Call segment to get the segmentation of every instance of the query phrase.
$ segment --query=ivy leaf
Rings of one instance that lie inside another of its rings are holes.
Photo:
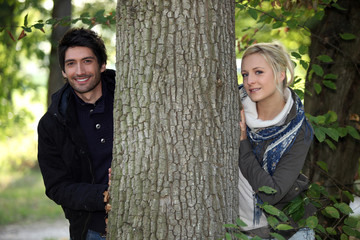
[[[27,27],[28,25],[28,14],[26,14],[26,16],[24,18],[24,27]]]
[[[335,83],[331,81],[327,80],[324,80],[323,82],[324,86],[325,86],[330,89],[336,90],[337,88]]]
[[[225,233],[225,236],[226,240],[232,240],[232,237],[230,233]]]
[[[330,235],[336,235],[336,230],[335,229],[331,227],[327,227],[326,230]]]
[[[316,216],[312,216],[306,219],[306,226],[312,229],[316,228],[316,227],[318,224],[318,218]]]
[[[233,224],[224,224],[223,226],[226,228],[232,228],[236,229],[239,227],[237,225]]]
[[[355,228],[357,227],[359,219],[358,221],[357,219],[352,217],[349,217],[344,220],[344,224],[345,224],[350,227]]]
[[[323,133],[324,132],[331,138],[336,141],[338,141],[339,137],[339,135],[336,129],[332,128],[319,127],[322,129]]]
[[[272,215],[276,216],[280,216],[280,213],[281,211],[275,207],[271,205],[264,205],[263,208],[266,212]]]
[[[327,145],[331,148],[329,149],[336,150],[336,147],[333,142],[328,139],[325,139],[325,143],[327,143]]]
[[[357,237],[358,234],[356,233],[359,232],[354,229],[350,228],[350,227],[345,225],[345,226],[342,227],[342,229],[347,235]]]
[[[268,216],[270,217],[267,217],[267,221],[272,228],[275,228],[279,223],[278,219],[272,216]]]
[[[282,27],[283,23],[280,21],[278,21],[276,22],[272,25],[273,30],[274,29],[276,29]]]
[[[283,236],[277,233],[270,233],[271,236],[278,240],[286,240]]]
[[[354,197],[353,194],[352,194],[348,191],[343,191],[343,193],[349,200],[353,202],[354,201]]]
[[[317,57],[319,60],[325,63],[328,63],[333,62],[333,59],[327,55],[321,55]]]
[[[307,70],[309,66],[308,63],[303,60],[300,60],[300,63],[302,67],[306,70]]]
[[[321,161],[317,161],[316,164],[322,169],[327,172],[328,172],[328,166],[325,162]]]
[[[332,5],[331,3],[331,6],[339,10],[345,11],[348,10],[342,7],[338,4],[337,3],[333,3]]]
[[[277,225],[276,229],[279,230],[288,230],[293,229],[293,227],[287,224],[281,224]]]
[[[243,222],[240,218],[237,218],[236,220],[236,224],[241,227],[246,227],[247,225],[247,224]]]
[[[343,214],[350,215],[348,214],[353,213],[353,211],[349,206],[349,205],[343,202],[339,203],[333,204],[335,205],[333,206],[340,210]]]
[[[291,52],[291,55],[297,59],[301,59],[301,55],[299,53],[295,52]]]
[[[329,73],[331,74],[326,74],[324,77],[324,79],[330,79],[335,80],[339,77],[337,76],[339,75],[333,74]]]
[[[356,38],[357,37],[353,34],[349,33],[343,33],[345,34],[340,34],[340,37],[344,40],[352,40]]]
[[[299,53],[303,55],[307,53],[308,51],[308,47],[304,45],[301,45],[299,48]]]
[[[346,234],[342,233],[340,237],[340,240],[349,240],[348,236]]]
[[[248,11],[247,11],[250,16],[255,20],[257,20],[258,16],[257,11],[255,9],[251,8],[249,8]]]
[[[312,66],[312,70],[314,70],[315,74],[317,74],[319,76],[323,76],[324,74],[323,68],[319,65],[317,64],[313,64]]]
[[[263,192],[267,194],[275,194],[277,191],[274,189],[268,186],[263,186],[258,189],[260,192]]]
[[[358,140],[360,140],[360,136],[358,132],[354,127],[350,126],[346,126],[346,129],[349,134],[354,138]]]
[[[338,219],[339,217],[340,219],[340,215],[337,209],[331,206],[329,206],[324,209],[324,210],[330,217]]]
[[[290,20],[286,22],[288,27],[291,28],[296,28],[298,24],[298,22],[296,20],[292,19],[293,20]]]
[[[315,130],[315,135],[319,142],[323,142],[324,141],[326,137],[325,134],[320,128],[316,127]]]
[[[317,94],[321,94],[320,93],[322,90],[322,88],[320,84],[316,83],[314,83],[314,89]]]

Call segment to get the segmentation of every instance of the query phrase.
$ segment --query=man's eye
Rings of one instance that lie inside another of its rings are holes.
[[[84,63],[88,64],[93,62],[91,61],[93,60],[84,60]]]
[[[75,63],[71,62],[69,62],[65,64],[67,65],[65,66],[71,66]]]

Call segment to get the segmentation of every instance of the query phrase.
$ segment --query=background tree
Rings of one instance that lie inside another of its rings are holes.
[[[148,1],[118,1],[117,12],[117,80],[114,115],[115,127],[111,200],[112,207],[109,218],[109,239],[215,239],[223,236],[222,223],[235,221],[238,213],[238,166],[237,162],[239,138],[239,104],[235,64],[234,1],[188,1],[166,0]]]
[[[47,105],[49,106],[51,102],[51,95],[54,93],[64,85],[64,81],[59,64],[58,59],[57,48],[58,42],[65,33],[70,27],[69,25],[64,25],[58,24],[55,26],[53,26],[50,39],[51,47],[50,55],[49,72],[48,86],[47,97]],[[72,16],[72,7],[71,0],[53,0],[53,4],[52,17],[54,19],[61,19],[66,17],[69,18]]]
[[[330,111],[337,113],[325,115],[327,118],[321,118],[317,124],[321,127],[321,123],[328,127],[324,132],[323,136],[327,135],[327,140],[330,144],[322,144],[318,141],[314,141],[314,144],[310,152],[308,159],[312,166],[316,165],[317,160],[327,163],[329,175],[338,182],[346,186],[353,186],[354,178],[358,170],[360,154],[358,148],[359,142],[353,138],[356,130],[348,126],[360,128],[359,122],[360,106],[360,30],[359,24],[360,20],[360,1],[342,0],[337,2],[340,8],[330,6],[325,9],[325,15],[323,19],[315,24],[311,28],[311,44],[309,50],[309,54],[312,64],[316,66],[309,69],[307,76],[306,88],[310,94],[305,96],[305,111],[314,116],[323,115]],[[309,175],[313,181],[320,182],[329,187],[336,185],[331,179],[329,179],[316,168],[310,168]],[[341,133],[347,130],[350,134],[342,138]],[[325,128],[316,128],[319,132]],[[334,140],[339,142],[335,144],[331,144]]]

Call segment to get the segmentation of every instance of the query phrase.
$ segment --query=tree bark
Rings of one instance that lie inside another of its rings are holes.
[[[64,26],[58,25],[53,28],[50,40],[51,44],[50,63],[49,69],[50,69],[49,75],[48,86],[47,104],[50,105],[51,101],[51,95],[54,93],[64,85],[64,81],[59,64],[57,50],[58,42],[70,27],[71,26]],[[72,13],[72,7],[71,0],[53,0],[54,5],[53,8],[52,17],[53,19],[62,18],[67,16],[71,17]]]
[[[360,20],[360,1],[342,0],[337,3],[346,10],[342,11],[332,7],[326,8],[326,14],[322,21],[312,29],[311,46],[309,51],[311,62],[322,66],[326,74],[331,73],[338,75],[336,82],[336,90],[332,90],[326,87],[322,84],[323,78],[313,74],[311,81],[307,76],[306,89],[310,89],[311,96],[305,94],[305,111],[313,115],[320,115],[324,114],[329,110],[336,112],[338,116],[339,126],[343,126],[350,125],[355,127],[359,130],[359,121],[351,121],[351,115],[355,114],[360,116],[360,80],[360,72],[359,68],[360,60],[360,30],[359,26]],[[326,143],[320,143],[315,139],[314,143],[308,156],[307,162],[309,163],[307,171],[313,181],[323,183],[330,191],[335,191],[334,182],[327,177],[315,167],[317,161],[325,161],[328,165],[329,171],[329,175],[334,178],[337,182],[351,187],[358,169],[360,154],[358,149],[359,141],[349,136],[340,139],[336,146],[336,150],[331,150]],[[335,61],[332,63],[321,63],[316,58],[320,55],[328,55]],[[345,40],[341,39],[338,33],[351,33],[356,36],[356,40]],[[323,86],[320,94],[316,94],[312,86],[315,82]]]
[[[110,198],[112,209],[109,214],[108,239],[216,239],[224,236],[223,223],[233,223],[238,216],[238,160],[239,132],[239,101],[235,58],[234,1],[201,0],[152,0],[127,1],[119,0],[117,7],[117,82],[114,106],[114,125],[115,129]]]

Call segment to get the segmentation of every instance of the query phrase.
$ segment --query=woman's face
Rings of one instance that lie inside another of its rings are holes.
[[[241,73],[243,77],[243,83],[248,95],[254,103],[255,102],[272,101],[273,98],[281,96],[281,94],[276,87],[276,83],[272,69],[265,59],[262,55],[258,53],[254,53],[243,58],[241,66]],[[285,73],[281,73],[279,79],[283,80],[285,76]]]

